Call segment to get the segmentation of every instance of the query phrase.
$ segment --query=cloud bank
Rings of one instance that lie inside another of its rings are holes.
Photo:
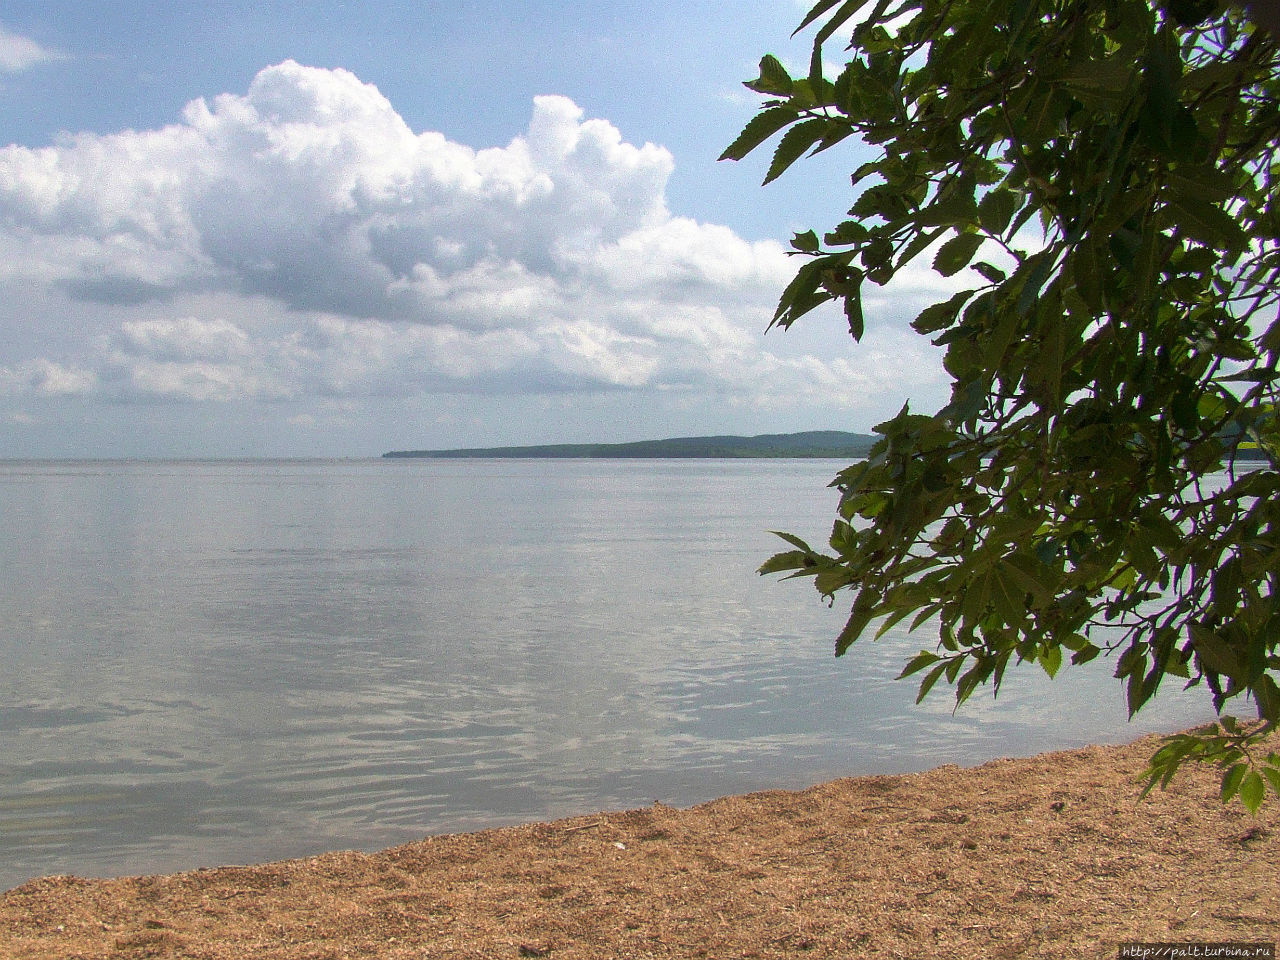
[[[0,149],[0,286],[34,301],[65,302],[76,316],[97,316],[56,356],[27,342],[23,355],[0,355],[0,396],[201,402],[322,398],[629,391],[735,398],[745,403],[819,401],[848,407],[922,369],[917,348],[864,352],[852,361],[767,351],[760,335],[794,266],[777,242],[747,242],[728,229],[671,214],[664,198],[674,159],[664,147],[628,143],[608,121],[588,118],[566,97],[536,97],[527,129],[504,147],[473,149],[436,132],[414,133],[375,87],[340,69],[315,69],[289,61],[261,70],[246,93],[190,102],[178,122],[163,129],[68,137],[52,147]],[[0,34],[0,66],[24,62],[19,38]]]

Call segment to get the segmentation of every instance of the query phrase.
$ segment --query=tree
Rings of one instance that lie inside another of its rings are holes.
[[[1036,662],[1048,673],[1110,653],[1132,717],[1169,677],[1206,692],[1220,720],[1209,728],[1167,739],[1150,763],[1146,788],[1166,785],[1183,762],[1208,759],[1221,765],[1223,801],[1236,795],[1256,812],[1269,786],[1280,794],[1280,757],[1259,746],[1280,720],[1279,423],[1276,416],[1280,286],[1280,156],[1280,79],[1275,38],[1238,8],[1215,0],[877,0],[820,0],[796,30],[816,29],[809,73],[794,77],[771,55],[748,86],[768,99],[721,159],[740,159],[780,132],[766,184],[804,157],[856,136],[879,152],[851,176],[860,191],[842,223],[793,237],[794,254],[805,261],[781,297],[772,325],[786,328],[825,302],[841,304],[853,339],[863,336],[863,290],[887,283],[916,257],[930,257],[935,272],[970,280],[966,289],[921,311],[911,326],[944,347],[951,401],[932,416],[904,409],[878,428],[873,455],[835,478],[842,495],[827,553],[783,533],[792,548],[766,561],[760,572],[812,578],[823,597],[851,590],[852,611],[835,651],[905,620],[940,637],[906,664],[902,676],[920,675],[919,699],[945,679],[961,703],[983,684],[999,685],[1009,665]],[[824,68],[824,46],[838,31],[852,38],[837,76]],[[1258,719],[1240,722],[1225,711],[1249,702]]]

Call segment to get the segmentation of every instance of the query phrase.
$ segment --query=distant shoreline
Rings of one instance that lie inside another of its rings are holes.
[[[625,459],[704,459],[865,458],[877,438],[871,435],[837,431],[807,431],[787,434],[767,434],[752,436],[717,436],[674,438],[623,443],[588,443],[421,450],[393,451],[383,454],[384,458],[404,459],[423,458],[500,458]]]

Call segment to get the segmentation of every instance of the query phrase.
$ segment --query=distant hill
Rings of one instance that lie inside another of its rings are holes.
[[[809,431],[789,434],[767,434],[748,437],[738,436],[692,437],[622,443],[565,444],[437,450],[393,451],[382,455],[387,458],[578,458],[638,459],[643,458],[862,458],[866,456],[876,438],[870,435],[836,431]]]

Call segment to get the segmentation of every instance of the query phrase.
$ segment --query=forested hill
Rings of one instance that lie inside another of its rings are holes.
[[[391,451],[382,456],[390,458],[772,458],[861,458],[866,456],[875,439],[872,435],[835,431],[809,431],[789,434],[770,434],[747,437],[739,436],[692,437],[622,443],[567,444],[439,450]]]

